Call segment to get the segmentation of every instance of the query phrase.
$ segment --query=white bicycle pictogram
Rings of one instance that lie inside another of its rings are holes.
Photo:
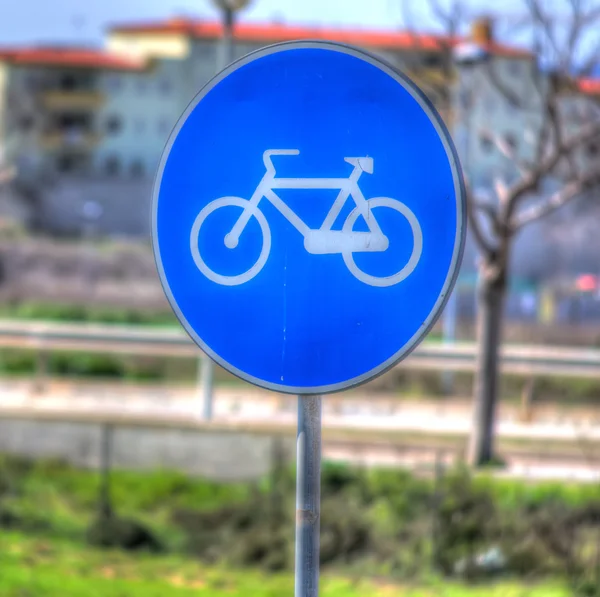
[[[341,254],[348,269],[357,279],[368,285],[380,287],[392,286],[404,280],[413,272],[421,257],[423,241],[421,227],[414,213],[400,201],[386,197],[366,199],[357,183],[363,172],[373,173],[373,157],[343,158],[355,168],[348,178],[277,178],[272,156],[299,155],[300,150],[266,150],[262,157],[267,171],[249,200],[233,196],[221,197],[209,203],[200,211],[193,224],[190,239],[191,252],[196,265],[206,277],[217,284],[229,286],[240,285],[254,278],[266,264],[271,250],[271,233],[267,220],[258,206],[264,197],[303,235],[305,251],[313,255]],[[216,210],[232,206],[241,208],[242,212],[230,232],[224,236],[224,245],[231,250],[237,247],[242,233],[252,217],[256,218],[262,233],[262,247],[258,258],[252,267],[243,273],[236,275],[222,275],[210,269],[200,254],[198,240],[201,228],[208,216]],[[401,213],[409,223],[413,237],[413,248],[409,259],[394,275],[379,277],[368,274],[359,269],[354,260],[353,253],[384,252],[388,249],[389,241],[382,231],[373,212],[373,208],[386,207]],[[274,189],[334,189],[340,191],[322,225],[319,229],[311,229],[286,204],[276,193]],[[346,219],[340,231],[331,229],[350,195],[357,205]],[[369,229],[368,232],[354,231],[353,227],[361,214]]]

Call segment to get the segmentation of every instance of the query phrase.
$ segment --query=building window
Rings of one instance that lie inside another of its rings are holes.
[[[159,88],[162,94],[166,95],[169,94],[172,88],[171,81],[167,79],[162,79],[159,83]]]
[[[61,173],[67,173],[72,172],[75,168],[75,161],[73,156],[67,155],[62,155],[57,158],[56,165],[56,170]]]
[[[106,87],[108,91],[113,92],[118,92],[122,87],[122,78],[117,75],[110,75],[107,79],[106,83]]]
[[[508,93],[506,97],[508,107],[511,111],[520,109],[520,104],[519,99],[512,95],[513,94],[508,95]]]
[[[597,157],[599,153],[599,149],[600,149],[597,143],[593,142],[587,146],[587,149],[588,157],[593,158]]]
[[[106,122],[106,129],[108,133],[112,134],[116,134],[120,132],[122,128],[122,122],[118,116],[113,115],[108,118]]]
[[[55,163],[56,169],[59,172],[65,174],[73,173],[84,174],[88,172],[89,168],[89,159],[84,155],[67,153],[58,156]]]
[[[199,57],[204,59],[213,58],[216,56],[216,51],[217,45],[213,43],[209,42],[199,42],[196,47],[196,51]]]
[[[23,132],[30,132],[34,125],[34,120],[33,116],[29,115],[23,115],[19,120],[19,129]]]
[[[512,133],[506,133],[504,137],[504,139],[507,144],[513,151],[517,149],[517,145],[518,145],[516,136]]]
[[[37,73],[28,73],[24,78],[24,82],[25,88],[29,91],[36,91],[40,88],[40,84],[41,80]]]
[[[434,54],[427,54],[424,58],[424,65],[429,68],[440,68],[442,65],[442,56],[438,52]]]
[[[105,170],[107,175],[112,176],[117,176],[120,172],[121,165],[119,160],[117,156],[111,155],[106,159],[105,166]]]
[[[481,148],[484,153],[489,153],[492,151],[493,147],[493,143],[491,139],[486,135],[481,135],[480,138],[480,144]]]
[[[522,66],[521,62],[512,60],[507,63],[507,70],[510,75],[516,78],[521,77],[523,73],[522,72]]]
[[[136,118],[134,122],[134,130],[136,134],[143,134],[146,128],[146,124],[145,121],[141,118]]]
[[[70,74],[65,74],[60,78],[59,83],[59,88],[64,91],[73,91],[78,87],[78,83],[77,79],[74,75]]]
[[[144,165],[142,161],[140,160],[134,160],[131,165],[130,170],[132,177],[136,178],[140,178],[144,175],[145,171]]]
[[[466,89],[461,89],[459,93],[459,104],[462,111],[471,109],[471,99],[472,99],[470,90]]]

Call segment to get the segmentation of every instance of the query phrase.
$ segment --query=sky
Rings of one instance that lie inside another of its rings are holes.
[[[218,15],[210,0],[0,0],[0,46],[37,43],[68,43],[101,44],[105,28],[112,23],[136,22],[188,15],[197,17],[214,18]],[[290,23],[388,29],[400,28],[407,13],[402,8],[402,2],[408,2],[413,27],[432,29],[436,25],[428,11],[429,0],[254,0],[240,18],[244,20],[267,22],[275,20]],[[507,9],[518,4],[517,0],[504,0],[504,5]],[[485,7],[485,0],[473,0],[475,6]]]

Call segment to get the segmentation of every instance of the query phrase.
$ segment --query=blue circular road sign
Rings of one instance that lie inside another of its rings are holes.
[[[360,49],[327,42],[310,41],[279,44],[254,52],[229,66],[202,89],[176,125],[163,154],[154,189],[153,208],[153,242],[158,269],[167,297],[185,329],[199,346],[220,365],[245,380],[268,389],[298,394],[315,394],[341,390],[368,381],[408,355],[433,325],[452,289],[461,260],[465,233],[465,193],[457,154],[441,118],[415,84],[391,66]]]

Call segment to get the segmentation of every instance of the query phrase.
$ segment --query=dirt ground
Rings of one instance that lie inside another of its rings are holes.
[[[89,243],[26,238],[0,240],[0,303],[38,302],[80,304],[90,304],[96,306],[113,306],[126,309],[140,309],[158,311],[168,310],[168,306],[158,279],[150,244],[117,242]]]

